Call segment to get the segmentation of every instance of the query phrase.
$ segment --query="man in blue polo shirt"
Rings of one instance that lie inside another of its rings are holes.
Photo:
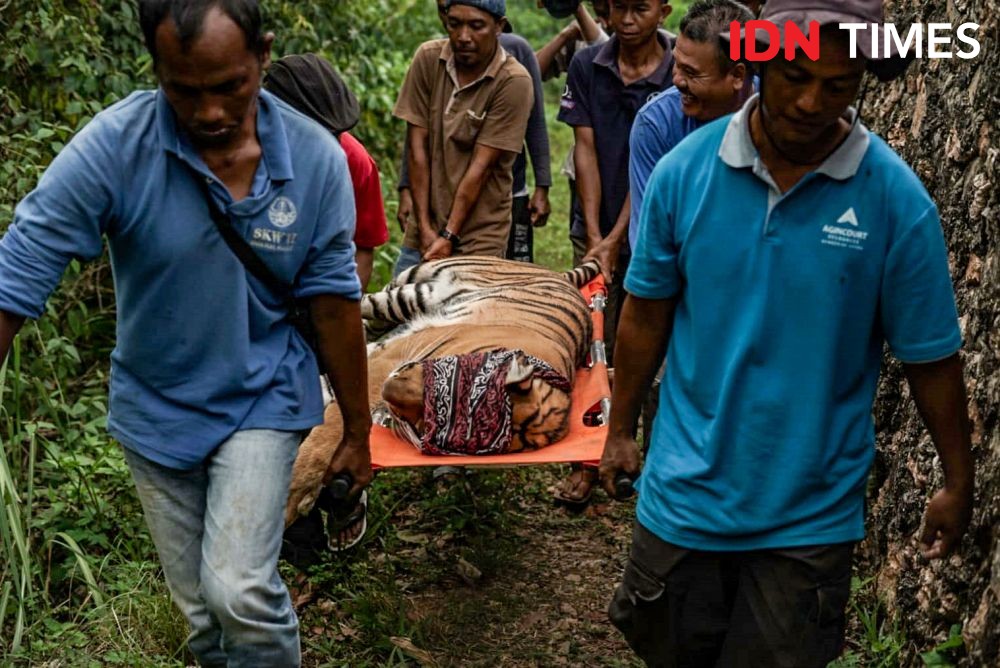
[[[277,294],[251,275],[223,239],[209,212],[209,197],[264,263],[301,298],[308,297],[323,359],[346,420],[345,437],[330,463],[330,472],[350,472],[358,489],[370,480],[366,363],[353,244],[354,204],[344,153],[326,130],[259,89],[260,75],[268,62],[273,35],[262,33],[257,1],[140,0],[140,22],[160,84],[159,90],[138,92],[97,115],[54,160],[35,189],[17,206],[14,222],[0,242],[0,360],[26,317],[38,317],[70,259],[100,257],[103,237],[108,239],[118,306],[117,343],[112,355],[108,428],[123,445],[172,596],[190,623],[189,647],[202,665],[299,665],[298,622],[277,568],[291,470],[303,432],[322,421],[323,408],[316,357],[287,319],[287,294]]]
[[[769,0],[762,17],[782,27],[791,20],[806,32],[811,15],[822,23],[820,59],[770,60],[761,75],[761,91],[734,116],[716,121],[688,137],[661,161],[650,178],[641,215],[639,239],[628,274],[609,434],[601,464],[601,483],[612,493],[616,475],[638,473],[638,452],[631,433],[644,393],[666,353],[666,367],[651,447],[638,486],[640,496],[630,558],[609,613],[639,656],[657,666],[825,666],[841,652],[854,545],[864,534],[864,493],[874,451],[872,410],[884,342],[902,362],[915,400],[944,465],[945,485],[929,502],[921,541],[927,558],[943,557],[957,546],[972,513],[973,471],[957,317],[942,232],[934,203],[910,168],[859,121],[852,107],[866,67],[885,81],[900,74],[906,62],[897,57],[873,59],[861,39],[863,57],[852,59],[843,22],[883,23],[881,0],[855,0],[818,7],[815,0]]]
[[[630,209],[628,194],[629,134],[637,112],[650,98],[671,86],[673,40],[660,26],[672,10],[667,0],[622,0],[611,3],[609,23],[614,35],[606,42],[575,53],[569,69],[566,88],[561,99],[558,119],[574,128],[574,160],[579,208],[583,218],[572,217],[570,235],[576,265],[587,259],[598,259],[608,283],[608,301],[605,313],[605,340],[610,364],[614,362],[617,321],[624,292],[622,287],[630,253],[627,236]],[[577,466],[555,494],[557,503],[579,508],[589,501],[596,476],[592,469]]]
[[[727,45],[718,35],[734,21],[743,23],[755,17],[745,6],[734,0],[701,0],[690,7],[681,22],[674,48],[673,86],[644,105],[638,112],[630,134],[629,173],[631,212],[629,222],[629,244],[634,249],[638,239],[638,224],[647,181],[658,161],[690,133],[715,119],[738,110],[753,92],[754,80],[745,63],[730,60]]]

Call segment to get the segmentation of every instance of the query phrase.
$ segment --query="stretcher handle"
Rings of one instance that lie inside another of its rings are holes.
[[[624,472],[619,472],[614,479],[615,496],[617,500],[625,500],[631,497],[635,494],[634,479]]]
[[[340,502],[345,501],[354,484],[352,474],[345,472],[334,475],[327,486],[328,491],[333,500]]]

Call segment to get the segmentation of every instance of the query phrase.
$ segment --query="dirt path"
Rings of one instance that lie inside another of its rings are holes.
[[[550,491],[563,472],[558,467],[501,472],[477,471],[449,488],[435,489],[422,474],[401,474],[378,482],[373,510],[376,537],[367,543],[367,554],[354,557],[350,563],[332,561],[322,565],[295,589],[303,622],[305,665],[556,666],[640,666],[606,617],[607,605],[626,558],[633,509],[631,504],[608,504],[602,494],[582,516],[552,507]]]

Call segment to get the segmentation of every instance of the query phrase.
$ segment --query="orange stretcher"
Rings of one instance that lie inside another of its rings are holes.
[[[586,466],[596,467],[601,457],[607,432],[607,421],[610,408],[610,390],[604,341],[604,310],[607,300],[607,292],[603,277],[600,275],[581,289],[581,293],[590,306],[593,325],[593,338],[588,366],[577,370],[573,389],[570,430],[566,437],[559,442],[538,450],[498,455],[466,456],[440,455],[425,455],[409,443],[396,437],[388,427],[378,424],[373,426],[370,439],[372,466],[375,470],[389,468],[450,465],[459,466],[515,466],[554,463],[582,463]]]

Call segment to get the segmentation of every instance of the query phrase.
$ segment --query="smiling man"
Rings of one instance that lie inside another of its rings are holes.
[[[291,470],[303,432],[322,422],[323,408],[316,356],[288,320],[289,294],[278,294],[251,275],[224,240],[209,211],[214,208],[295,296],[309,300],[323,361],[345,417],[345,436],[330,462],[330,473],[350,472],[357,491],[370,480],[366,360],[359,305],[360,289],[353,257],[354,205],[344,153],[326,130],[259,89],[262,71],[268,64],[273,35],[263,33],[256,0],[140,0],[140,23],[161,88],[138,92],[97,115],[52,162],[35,189],[16,208],[13,223],[0,243],[0,360],[26,317],[38,317],[67,264],[74,258],[97,259],[108,240],[117,301],[117,343],[112,353],[108,429],[122,444],[171,593],[190,625],[189,647],[202,666],[300,665],[298,622],[277,568]]]
[[[738,110],[753,91],[753,77],[744,63],[729,60],[728,44],[718,36],[734,21],[743,23],[754,18],[753,14],[743,5],[733,0],[701,0],[690,7],[681,22],[674,48],[673,87],[649,102],[639,111],[631,131],[629,167],[631,214],[629,222],[629,244],[634,249],[637,243],[640,214],[647,181],[658,161],[689,134],[710,121]]]
[[[944,466],[944,488],[929,498],[921,541],[925,558],[941,558],[957,547],[971,517],[974,477],[960,349],[961,339],[944,240],[936,208],[916,175],[882,140],[865,128],[853,106],[866,70],[886,81],[902,74],[907,61],[897,56],[851,58],[847,36],[838,22],[883,23],[882,1],[768,0],[762,18],[784,27],[791,20],[803,31],[813,17],[823,25],[818,62],[799,51],[792,62],[779,57],[762,68],[760,95],[750,98],[739,112],[696,131],[656,166],[645,193],[638,241],[627,278],[609,430],[600,470],[602,485],[612,493],[617,474],[637,475],[640,461],[631,430],[652,377],[667,356],[650,451],[638,482],[639,500],[630,558],[611,605],[610,617],[649,666],[823,668],[842,651],[854,545],[864,536],[866,482],[875,454],[872,409],[885,343],[902,362],[912,395]]]
[[[460,254],[502,257],[506,254],[511,223],[514,160],[523,148],[527,124],[533,107],[533,85],[529,72],[503,49],[498,39],[506,24],[504,0],[449,0],[444,7],[448,39],[425,42],[416,52],[399,95],[393,114],[407,122],[408,171],[413,204],[413,219],[407,224],[396,273],[420,262]]]

